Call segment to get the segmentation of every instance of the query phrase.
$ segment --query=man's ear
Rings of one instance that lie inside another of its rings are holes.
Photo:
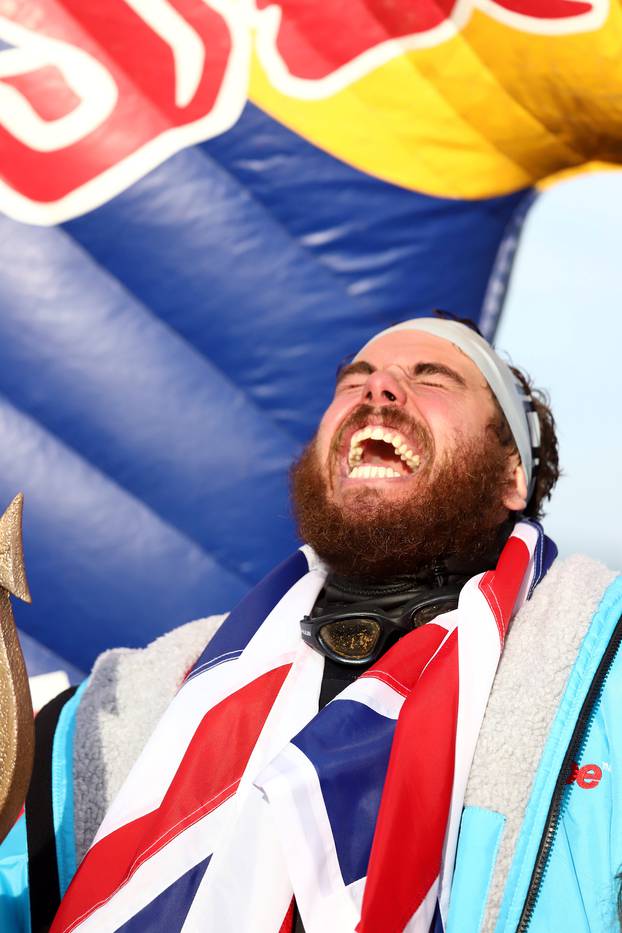
[[[523,467],[518,458],[513,458],[511,466],[511,474],[510,481],[503,496],[503,504],[509,511],[522,511],[525,507],[527,503],[527,486],[525,472]]]

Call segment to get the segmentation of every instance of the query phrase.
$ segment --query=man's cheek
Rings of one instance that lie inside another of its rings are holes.
[[[328,428],[320,425],[314,444],[317,460],[323,469],[326,463],[327,463],[330,446],[331,434]]]
[[[329,407],[322,418],[316,434],[316,447],[321,463],[325,463],[339,426],[343,420],[343,410],[347,407],[335,400]]]
[[[458,401],[448,399],[444,401],[436,401],[427,406],[423,413],[423,417],[437,453],[446,453],[459,445],[475,438],[482,434],[483,427],[480,416]]]

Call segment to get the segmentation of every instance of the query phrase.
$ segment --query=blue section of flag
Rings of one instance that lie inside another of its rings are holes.
[[[147,933],[151,930],[158,931],[165,930],[169,933],[178,933],[182,928],[199,886],[211,859],[210,855],[179,878],[145,907],[120,927],[116,928],[115,933]]]
[[[379,714],[362,703],[350,700],[335,700],[324,708],[318,716],[292,741],[312,763],[318,773],[322,794],[331,826],[340,867],[345,885],[366,876],[377,817],[396,725],[396,721]]]
[[[542,565],[542,577],[547,573],[558,554],[558,549],[556,544],[552,539],[545,535],[543,535],[543,544],[542,542],[543,552],[541,561]]]
[[[538,533],[538,539],[533,553],[534,571],[534,575],[526,598],[530,600],[536,587],[547,573],[558,554],[558,549],[554,541],[545,534],[540,523],[534,520],[525,520],[534,527],[535,527]]]
[[[303,552],[298,550],[263,579],[233,610],[225,622],[213,637],[193,668],[189,678],[223,661],[230,660],[239,655],[271,611],[285,594],[308,570],[307,560]],[[292,625],[296,625],[300,620],[292,618]]]
[[[439,905],[437,900],[434,914],[430,928],[430,933],[444,933],[444,929]]]

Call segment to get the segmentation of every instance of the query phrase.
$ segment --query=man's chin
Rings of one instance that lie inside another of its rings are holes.
[[[412,502],[415,497],[417,484],[413,478],[406,478],[402,480],[390,479],[379,479],[368,481],[347,479],[340,483],[335,485],[332,500],[333,504],[349,512],[356,512],[371,508],[375,511],[382,508],[383,504],[388,506],[408,502]]]
[[[333,570],[347,576],[381,579],[400,574],[416,572],[438,560],[457,555],[473,556],[490,545],[507,513],[501,505],[501,494],[506,482],[507,456],[494,437],[488,443],[479,441],[458,447],[453,458],[440,465],[431,477],[427,470],[405,480],[351,481],[349,477],[336,476],[330,485],[316,457],[314,444],[309,445],[292,469],[292,499],[300,535]]]

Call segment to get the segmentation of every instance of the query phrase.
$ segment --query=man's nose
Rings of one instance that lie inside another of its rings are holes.
[[[406,400],[406,394],[402,386],[392,373],[387,370],[378,370],[370,374],[364,385],[363,390],[365,401],[373,405],[384,405],[388,403],[403,405]]]

